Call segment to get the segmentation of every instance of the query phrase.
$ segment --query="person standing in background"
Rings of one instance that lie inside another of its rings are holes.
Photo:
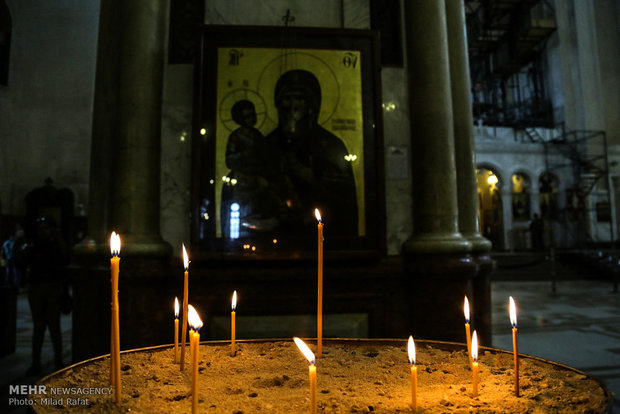
[[[5,277],[4,284],[18,287],[23,283],[22,276],[21,261],[23,249],[25,248],[25,243],[24,232],[19,223],[16,227],[15,231],[2,245],[0,252],[0,257],[4,263],[5,271]]]
[[[66,285],[66,279],[64,269],[67,259],[58,228],[52,219],[42,217],[37,219],[35,236],[32,245],[28,246],[25,252],[25,257],[29,272],[28,299],[33,321],[32,352],[32,364],[26,374],[35,375],[41,371],[41,352],[46,329],[49,327],[55,358],[55,369],[61,369],[64,365],[62,355],[62,342],[60,321],[62,292]]]
[[[15,243],[14,241],[15,237],[13,234],[2,244],[0,252],[0,259],[4,268],[5,275],[4,277],[3,284],[9,285],[13,285],[13,279],[14,259],[13,254]]]

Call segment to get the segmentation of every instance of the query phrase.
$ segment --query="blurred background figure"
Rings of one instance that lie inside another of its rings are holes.
[[[19,287],[23,282],[22,273],[23,257],[23,250],[25,247],[25,241],[24,230],[20,225],[16,225],[15,232],[9,236],[9,237],[2,245],[0,251],[0,259],[1,257],[5,269],[4,284]]]
[[[67,257],[57,225],[53,219],[42,217],[37,219],[36,230],[32,243],[25,249],[25,257],[29,272],[28,299],[33,321],[32,352],[32,364],[28,370],[26,375],[33,375],[41,372],[41,352],[46,329],[49,327],[55,358],[55,369],[63,368],[61,330],[60,326],[61,300],[67,287],[67,281],[64,270],[67,261]]]
[[[544,222],[540,216],[536,213],[534,213],[533,218],[530,224],[530,228],[532,241],[532,249],[535,251],[540,251],[544,250],[544,240],[543,236],[544,232]]]

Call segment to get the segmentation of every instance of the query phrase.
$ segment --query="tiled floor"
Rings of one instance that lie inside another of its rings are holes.
[[[551,284],[547,281],[492,281],[493,321],[493,347],[512,349],[511,329],[508,313],[508,296],[513,296],[517,302],[519,351],[569,365],[594,375],[603,381],[613,393],[620,395],[620,294],[612,292],[612,282],[580,279],[556,282],[556,293],[551,293]],[[31,321],[26,294],[20,294],[18,301],[18,317],[17,350],[14,354],[0,358],[0,391],[1,395],[0,412],[25,413],[27,410],[8,407],[8,384],[31,384],[39,378],[24,376],[30,362]],[[62,321],[64,356],[66,362],[70,362],[71,330],[71,316],[63,316]],[[43,376],[53,370],[53,355],[49,334],[46,334],[43,353]],[[620,413],[620,400],[615,398],[614,413]]]
[[[556,292],[552,294],[551,283],[543,281],[513,282],[492,282],[493,316],[492,314],[493,347],[512,350],[512,337],[508,309],[508,297],[512,295],[517,303],[518,313],[518,338],[519,352],[566,364],[597,377],[616,395],[614,402],[614,413],[620,413],[620,293],[613,293],[613,283],[598,281],[571,280],[556,282]]]
[[[36,376],[26,376],[26,371],[31,363],[31,353],[32,321],[26,292],[22,290],[18,296],[17,307],[17,326],[16,353],[0,358],[0,412],[15,413],[24,413],[28,412],[25,408],[8,407],[8,385],[27,384],[32,384],[42,377],[54,371],[54,356],[49,331],[46,331],[41,358],[42,372]],[[72,338],[71,321],[71,315],[61,315],[61,325],[63,348],[63,361],[68,364],[71,360],[71,342]]]

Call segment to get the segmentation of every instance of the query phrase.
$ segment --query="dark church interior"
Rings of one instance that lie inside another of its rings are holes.
[[[118,292],[120,351],[173,343],[173,301],[184,296],[184,276],[189,282],[189,301],[202,317],[201,342],[230,340],[230,299],[237,294],[236,333],[238,340],[317,338],[317,319],[322,318],[322,338],[409,338],[465,343],[463,297],[472,305],[471,323],[482,346],[513,351],[507,298],[516,299],[519,313],[519,352],[573,367],[597,379],[612,395],[606,412],[620,412],[620,254],[617,249],[620,219],[620,3],[616,0],[273,0],[70,1],[0,0],[0,307],[0,352],[2,413],[38,412],[9,402],[14,384],[31,385],[59,369],[112,352],[114,300],[110,287],[110,235],[114,230],[121,238]]]

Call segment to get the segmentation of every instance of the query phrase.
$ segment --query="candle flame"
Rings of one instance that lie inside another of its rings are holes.
[[[415,344],[413,339],[411,335],[408,340],[408,355],[409,361],[411,365],[415,365],[416,363],[416,355]]]
[[[467,296],[465,296],[464,301],[464,314],[466,323],[469,323],[470,321],[470,307],[469,302]]]
[[[182,245],[183,257],[184,265],[184,269],[187,271],[189,268],[189,263],[190,263],[188,255],[185,247],[183,243]]]
[[[317,207],[316,209],[315,207],[315,216],[318,221],[321,222],[322,220],[320,212]]]
[[[179,302],[177,297],[175,297],[174,306],[174,311],[175,319],[178,319],[179,313]]]
[[[110,238],[110,243],[111,255],[114,256],[119,256],[120,254],[121,242],[120,237],[117,233],[113,231]]]
[[[513,328],[516,328],[517,324],[517,318],[516,305],[511,295],[509,298],[510,319]]]
[[[235,311],[237,303],[237,294],[236,289],[233,293],[232,300],[232,311]]]
[[[478,359],[478,345],[477,332],[474,330],[472,337],[471,348],[471,353],[473,361],[477,361]]]
[[[314,353],[310,350],[308,346],[299,338],[297,337],[293,337],[294,341],[299,349],[306,358],[307,359],[309,364],[314,365],[316,361]]]
[[[193,306],[192,305],[188,305],[188,322],[190,326],[190,328],[194,330],[195,331],[199,331],[203,324],[197,312]]]

